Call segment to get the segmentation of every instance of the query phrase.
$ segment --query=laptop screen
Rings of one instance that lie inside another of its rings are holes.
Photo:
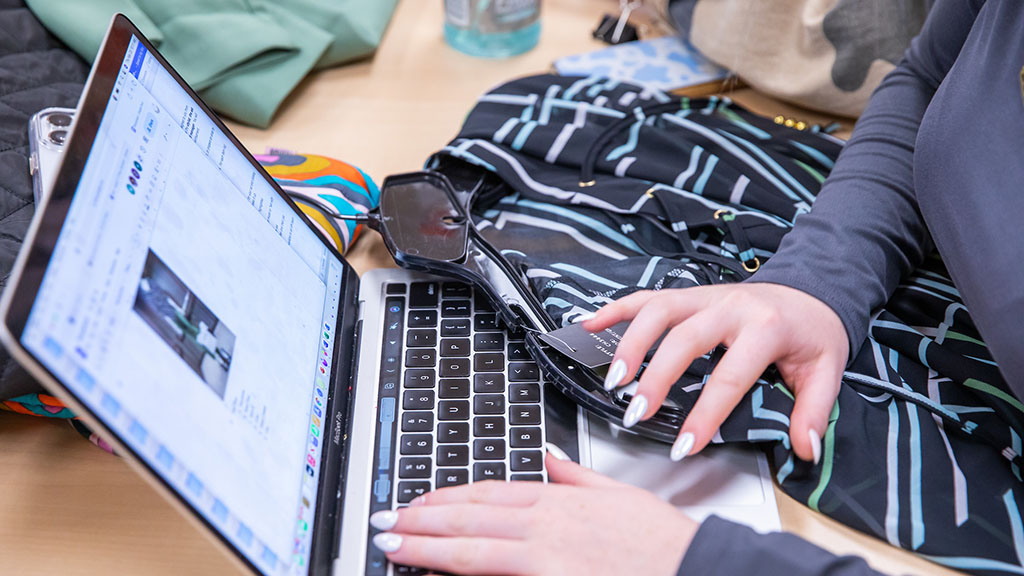
[[[344,264],[298,216],[152,54],[133,35],[22,336],[22,344],[171,487],[265,574],[307,574],[322,434]]]

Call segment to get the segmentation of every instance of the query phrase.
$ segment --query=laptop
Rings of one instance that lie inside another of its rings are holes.
[[[400,507],[429,490],[483,480],[546,481],[542,446],[550,441],[586,464],[593,446],[604,446],[605,461],[616,463],[614,440],[590,436],[588,420],[545,382],[518,334],[501,326],[486,297],[464,283],[402,270],[375,270],[359,279],[351,267],[126,17],[114,18],[84,91],[59,172],[38,209],[0,304],[0,339],[16,360],[116,448],[117,452],[245,570],[257,574],[415,574],[417,569],[393,565],[371,544],[370,514]],[[753,493],[771,495],[762,460],[749,459],[730,476],[753,481]],[[773,498],[756,496],[757,503],[742,510],[776,518]]]

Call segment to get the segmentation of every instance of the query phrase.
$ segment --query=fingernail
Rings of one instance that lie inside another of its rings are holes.
[[[581,323],[592,319],[596,317],[596,313],[588,312],[587,313],[583,313],[575,317],[572,321],[573,324]]]
[[[619,385],[625,376],[627,368],[625,361],[621,359],[616,359],[610,367],[604,382],[604,388],[609,391]]]
[[[386,553],[392,553],[398,551],[402,544],[403,539],[400,535],[388,532],[383,532],[373,536],[373,544],[380,550]]]
[[[680,435],[673,444],[671,449],[670,456],[671,460],[677,462],[682,460],[689,454],[693,447],[695,442],[695,435],[689,432],[687,432]]]
[[[809,439],[811,443],[814,464],[816,465],[819,463],[821,456],[821,438],[817,431],[812,428],[808,432]]]
[[[383,531],[389,530],[396,525],[398,518],[398,511],[385,510],[383,511],[379,511],[371,515],[369,519],[370,526]]]
[[[648,402],[644,395],[635,395],[632,399],[625,413],[623,420],[623,426],[626,428],[630,428],[636,424],[647,411]]]
[[[563,461],[567,461],[571,460],[569,456],[560,448],[556,445],[550,442],[545,443],[545,449],[554,457],[559,460]]]

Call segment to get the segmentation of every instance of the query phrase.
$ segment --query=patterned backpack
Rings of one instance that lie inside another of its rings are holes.
[[[771,255],[799,215],[809,210],[843,143],[814,129],[800,132],[749,113],[725,99],[692,100],[602,78],[539,76],[510,82],[481,97],[456,138],[427,163],[431,169],[454,176],[470,171],[494,175],[502,184],[474,205],[472,219],[479,232],[527,281],[549,316],[558,326],[636,290],[676,288],[745,280]],[[824,436],[822,461],[816,466],[793,457],[787,432],[794,397],[776,373],[766,372],[722,427],[714,442],[755,444],[766,449],[779,485],[791,496],[845,524],[950,567],[980,574],[1022,574],[1024,527],[1019,510],[1024,493],[1020,475],[1023,405],[1010,393],[938,256],[933,254],[898,290],[871,322],[869,336],[848,368]],[[700,361],[674,387],[669,397],[684,412],[696,402],[709,365]]]

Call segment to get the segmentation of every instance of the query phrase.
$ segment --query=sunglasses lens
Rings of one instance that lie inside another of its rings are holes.
[[[453,205],[451,197],[444,189],[427,180],[396,183],[386,188],[382,194],[380,210],[382,221],[382,231],[397,251],[412,256],[439,261],[457,261],[465,255],[468,231],[467,224],[458,209]]]

